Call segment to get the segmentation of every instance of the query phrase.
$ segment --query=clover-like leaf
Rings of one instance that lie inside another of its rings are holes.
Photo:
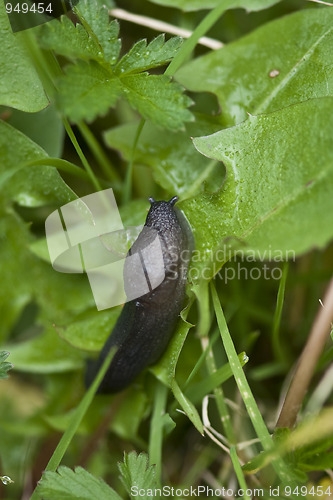
[[[134,491],[145,490],[146,494],[139,497],[145,500],[151,499],[153,497],[149,494],[149,490],[153,490],[157,487],[157,483],[155,469],[154,467],[148,465],[148,456],[144,453],[137,454],[136,452],[130,452],[129,454],[125,454],[123,463],[119,463],[118,466],[121,473],[121,479],[127,491],[131,498],[137,496],[132,492],[134,487]]]
[[[6,361],[5,361],[9,355],[10,353],[6,351],[0,351],[0,380],[3,379],[8,378],[8,376],[7,372],[11,369],[13,368],[13,364]]]
[[[190,98],[183,93],[184,88],[171,81],[169,77],[162,75],[149,75],[146,73],[126,76],[121,79],[123,86],[123,92],[129,102],[133,108],[138,110],[143,117],[152,121],[160,126],[173,130],[179,130],[183,128],[185,122],[193,120],[193,114],[186,108],[193,103]]]
[[[59,500],[60,497],[63,500],[90,500],[93,498],[99,498],[105,500],[122,500],[122,498],[109,486],[101,479],[94,476],[81,467],[76,467],[74,471],[68,467],[60,466],[56,472],[48,471],[44,472],[37,489],[39,495],[45,500]]]
[[[121,93],[122,87],[118,79],[114,78],[109,70],[93,61],[90,63],[83,61],[78,61],[77,64],[68,66],[66,72],[66,76],[60,79],[58,100],[58,104],[70,118],[74,123],[83,119],[91,122],[96,116],[105,114],[111,106],[114,106]]]
[[[133,73],[142,71],[163,65],[170,61],[177,53],[182,43],[182,39],[179,37],[174,37],[165,42],[165,38],[163,34],[161,34],[151,41],[148,45],[146,40],[141,40],[136,43],[129,52],[125,54],[115,67],[115,73],[120,74]]]
[[[108,9],[105,4],[101,5],[97,0],[81,0],[75,10],[79,15],[86,22],[96,38],[104,55],[104,59],[112,65],[116,63],[118,58],[121,47],[121,42],[118,38],[119,32],[119,23],[115,20],[110,23]]]
[[[71,20],[67,16],[62,16],[60,21],[56,19],[43,25],[38,36],[41,47],[54,50],[58,54],[75,59],[103,59],[103,55],[96,39],[90,36],[84,27],[79,23],[75,26]]]

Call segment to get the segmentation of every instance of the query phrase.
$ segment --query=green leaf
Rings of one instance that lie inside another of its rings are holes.
[[[104,59],[112,65],[116,63],[118,58],[121,47],[121,42],[118,38],[119,30],[119,25],[117,21],[109,22],[109,17],[107,5],[101,5],[95,0],[81,0],[79,4],[75,9],[79,16],[84,18],[88,26],[86,26],[87,30],[91,29],[104,54]]]
[[[17,110],[13,110],[7,122],[9,124],[24,134],[37,144],[51,157],[59,157],[62,155],[64,138],[64,127],[60,116],[54,105],[50,105],[45,109],[33,114]]]
[[[11,353],[4,351],[0,351],[0,380],[3,379],[8,378],[7,372],[11,369],[13,368],[13,367],[12,363],[9,363],[5,361],[9,355]]]
[[[142,421],[146,418],[147,412],[147,395],[145,391],[139,390],[133,385],[126,390],[127,397],[123,398],[119,403],[116,414],[114,416],[111,423],[112,432],[115,433],[123,439],[135,442],[139,440],[139,427]]]
[[[167,128],[171,130],[178,130],[183,129],[185,122],[194,120],[191,112],[186,108],[192,104],[191,99],[183,93],[183,87],[171,81],[170,77],[162,75],[149,75],[145,73],[127,76],[121,79],[123,87],[123,93],[131,106],[139,112],[143,118],[150,120],[161,127]]]
[[[186,109],[192,102],[183,92],[183,87],[175,83],[171,82],[170,78],[162,75],[149,75],[145,73],[130,75],[119,78],[114,75],[111,70],[104,67],[93,61],[89,64],[80,60],[76,65],[67,66],[66,76],[59,79],[59,90],[58,103],[72,121],[76,122],[84,119],[91,122],[97,115],[106,113],[110,107],[114,106],[120,95],[124,96],[133,108],[138,110],[145,119],[149,119],[160,126],[175,130],[183,128],[183,121],[192,121],[192,114]]]
[[[204,397],[206,395],[210,393],[226,381],[233,376],[233,374],[229,363],[227,363],[208,376],[196,383],[189,387],[185,392],[186,397],[190,400],[195,404],[199,403]],[[242,367],[250,360],[244,351],[238,355],[238,358]]]
[[[33,160],[43,159],[47,159],[47,155],[43,149],[19,131],[4,122],[0,122],[0,150],[1,154],[0,173],[0,185],[5,194],[6,199],[14,200],[20,204],[26,206],[38,206],[53,203],[51,202],[65,203],[75,199],[75,195],[65,183],[60,176],[54,167],[44,166],[27,166],[27,163]]]
[[[74,123],[84,119],[89,122],[104,114],[115,105],[120,95],[129,101],[131,106],[141,114],[144,119],[150,120],[162,127],[177,130],[182,129],[184,122],[193,120],[192,114],[187,109],[193,102],[183,94],[183,87],[171,81],[170,77],[159,75],[147,75],[143,70],[165,64],[172,59],[180,47],[181,39],[177,36],[164,43],[164,35],[160,35],[147,45],[146,39],[135,44],[129,52],[123,56],[118,65],[114,68],[119,55],[120,43],[118,39],[119,27],[116,21],[109,23],[108,10],[104,5],[100,9],[95,2],[82,1],[77,9],[84,25],[75,27],[67,18],[41,27],[40,42],[43,47],[56,50],[60,54],[72,58],[82,58],[76,64],[67,66],[64,75],[59,78],[57,104]]]
[[[113,328],[120,313],[120,307],[109,310],[103,311],[97,311],[96,308],[91,310],[86,311],[70,322],[70,324],[63,327],[58,327],[58,334],[71,345],[80,349],[92,351],[100,351]]]
[[[67,16],[62,16],[60,21],[56,19],[43,25],[40,30],[38,37],[40,46],[45,49],[52,49],[58,54],[74,59],[80,58],[90,60],[90,59],[103,60],[103,55],[100,49],[100,45],[95,38],[90,36],[84,27],[79,23],[75,26],[71,20]]]
[[[190,90],[198,92],[211,92],[217,95],[224,116],[230,125],[243,121],[249,113],[253,115],[274,111],[308,99],[333,95],[333,73],[331,67],[331,56],[333,44],[333,8],[303,10],[276,20],[263,26],[246,36],[218,50],[196,59],[183,67],[176,74],[177,80]]]
[[[271,463],[275,459],[296,451],[299,456],[302,457],[302,448],[308,451],[309,447],[315,448],[315,444],[319,441],[323,442],[326,440],[330,441],[333,434],[333,408],[326,408],[317,415],[309,417],[299,424],[297,428],[291,432],[283,430],[281,436],[274,449],[270,451],[265,451],[253,459],[243,466],[243,470],[249,472],[253,472],[257,471]]]
[[[190,11],[211,9],[217,7],[221,2],[221,0],[149,0],[153,3],[159,4],[168,7],[178,8],[184,11]],[[267,8],[275,4],[280,2],[282,0],[224,0],[225,5],[226,3],[226,8],[245,8],[248,12],[262,10]]]
[[[97,478],[81,467],[76,467],[74,471],[64,466],[60,466],[56,472],[46,471],[43,475],[38,487],[38,493],[43,500],[59,500],[60,497],[63,500],[90,500],[93,498],[99,498],[107,500],[122,500],[120,496],[109,486],[101,479]]]
[[[48,103],[43,87],[26,49],[21,41],[19,36],[13,34],[6,11],[4,2],[0,2],[0,37],[1,41],[0,50],[1,83],[0,94],[0,105],[4,105],[16,108],[24,111],[33,112],[38,111],[46,107]]]
[[[165,38],[164,34],[160,34],[147,45],[147,40],[141,40],[136,43],[127,54],[123,56],[114,69],[115,73],[120,75],[123,74],[135,73],[163,65],[172,60],[178,51],[182,43],[182,39],[179,37],[174,37],[165,42]]]
[[[74,65],[67,66],[66,71],[66,75],[59,80],[59,93],[57,97],[57,101],[62,110],[66,113],[74,123],[83,119],[89,122],[95,119],[96,115],[102,115],[106,113],[110,107],[114,106],[121,94],[122,88],[120,81],[113,76],[111,71],[93,61],[89,63],[83,61],[79,61]]]
[[[292,258],[314,247],[323,247],[333,238],[333,227],[331,223],[331,215],[333,208],[332,187],[333,151],[331,145],[331,132],[333,125],[333,98],[322,98],[289,107],[268,115],[252,116],[241,124],[206,137],[196,138],[193,143],[201,153],[224,162],[227,169],[227,179],[220,192],[213,195],[205,195],[181,204],[193,228],[196,241],[196,252],[204,258],[207,266],[214,275],[236,249],[256,255],[262,259],[280,260],[286,257]],[[215,257],[208,253],[208,248],[215,253]],[[222,241],[228,236],[228,241]]]
[[[171,388],[174,395],[177,400],[185,413],[190,420],[199,432],[199,433],[203,435],[204,431],[203,425],[199,415],[194,405],[183,393],[177,383],[175,379],[173,379],[171,384]]]
[[[150,370],[160,381],[166,385],[171,386],[173,380],[175,375],[175,371],[178,360],[189,330],[193,325],[187,322],[182,317],[182,321],[179,321],[175,332],[167,348],[162,357],[157,364],[150,368]],[[185,314],[187,314],[189,310],[185,310]]]
[[[78,369],[82,368],[83,363],[82,354],[67,344],[64,340],[60,339],[56,331],[50,329],[44,333],[29,340],[15,344],[9,344],[5,347],[11,352],[11,359],[15,366],[15,370],[31,373],[59,373]]]
[[[148,465],[148,456],[144,453],[137,454],[135,451],[125,454],[123,463],[118,463],[118,466],[121,473],[121,479],[131,499],[138,497],[132,492],[134,491],[145,490],[146,494],[139,497],[145,500],[151,499],[156,496],[148,491],[155,489],[157,486],[155,467]]]
[[[301,461],[297,463],[298,467],[305,471],[312,471],[316,470],[321,471],[331,469],[333,466],[333,452],[324,452],[326,453],[318,454],[315,456],[309,457],[308,460],[303,462]]]
[[[37,256],[40,259],[50,264],[51,263],[50,256],[48,249],[47,242],[46,238],[41,238],[37,240],[36,240],[31,243],[30,242],[29,248],[33,254]]]
[[[222,167],[219,163],[207,159],[198,153],[189,139],[191,137],[214,132],[220,129],[221,125],[205,117],[197,116],[195,122],[187,124],[185,131],[177,132],[158,129],[153,123],[146,123],[141,134],[139,142],[135,151],[134,162],[152,167],[156,182],[172,195],[176,194],[185,198],[192,195],[201,190],[203,182],[209,191],[215,191],[222,185],[224,173]],[[138,124],[134,123],[113,128],[105,133],[105,140],[107,145],[119,151],[126,160],[131,160],[133,146]]]
[[[80,275],[66,275],[54,271],[52,267],[34,256],[29,250],[29,246],[34,239],[29,231],[28,224],[24,223],[12,209],[3,207],[0,203],[0,220],[1,250],[0,271],[2,279],[2,285],[0,289],[0,340],[7,338],[11,328],[18,319],[21,312],[25,306],[32,303],[40,309],[39,318],[42,324],[48,326],[55,322],[63,324],[69,321],[73,317],[94,304],[92,293],[90,289],[87,277]],[[46,352],[49,347],[45,345]],[[29,324],[24,328],[29,329]],[[53,186],[49,186],[50,191]]]

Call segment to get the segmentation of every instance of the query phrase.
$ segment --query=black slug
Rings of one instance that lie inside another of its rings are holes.
[[[156,201],[152,198],[149,199],[151,206],[143,229],[129,251],[128,256],[144,250],[158,234],[162,252],[165,273],[163,281],[154,289],[149,288],[149,292],[139,298],[126,302],[114,328],[104,346],[97,361],[89,363],[86,375],[86,386],[91,383],[112,346],[119,347],[98,390],[99,393],[111,393],[121,390],[130,384],[137,375],[147,366],[155,363],[160,357],[166,348],[172,335],[181,310],[184,304],[187,271],[193,244],[192,234],[184,215],[174,206],[179,197],[174,197],[169,201]],[[125,290],[129,298],[126,286],[132,285],[131,276],[136,276],[135,266],[130,259],[126,259],[124,271]],[[158,270],[153,258],[144,261],[144,268],[145,276],[151,278]]]

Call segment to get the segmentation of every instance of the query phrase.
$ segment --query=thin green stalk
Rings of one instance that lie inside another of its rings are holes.
[[[211,289],[214,307],[223,344],[237,384],[247,411],[257,435],[258,436],[265,451],[272,451],[274,448],[274,444],[265,424],[257,405],[245,375],[238,357],[226,323],[219,299],[213,282],[211,282]],[[273,466],[277,474],[283,483],[290,485],[293,481],[286,465],[282,459],[279,457],[273,461]]]
[[[193,378],[199,370],[204,362],[205,359],[209,350],[216,341],[217,340],[219,335],[219,331],[217,330],[216,330],[211,337],[208,344],[203,351],[195,364],[186,381],[183,386],[183,390],[186,390],[189,384]]]
[[[251,496],[247,495],[246,491],[248,490],[247,486],[243,472],[240,464],[239,461],[235,447],[231,447],[230,450],[230,455],[237,478],[240,487],[243,491],[243,495],[238,498],[244,498],[244,500],[251,500]]]
[[[67,133],[80,159],[92,183],[97,191],[101,191],[102,189],[101,185],[94,173],[79,144],[71,126],[67,118],[63,117],[63,122]]]
[[[168,388],[163,384],[157,381],[154,402],[154,408],[150,427],[149,450],[149,461],[151,466],[155,463],[157,480],[160,484],[161,479],[162,461],[163,428],[164,426],[163,416],[165,413],[165,409],[167,400]]]
[[[233,373],[229,363],[225,363],[224,365],[219,368],[214,372],[208,376],[199,381],[195,383],[185,391],[184,391],[187,398],[191,400],[195,404],[199,403],[207,394],[211,393],[215,389],[223,384],[229,379],[233,377]],[[249,359],[245,352],[243,352],[238,355],[241,365],[244,366],[249,360]]]
[[[284,262],[282,270],[282,274],[280,282],[278,291],[276,308],[273,321],[272,344],[275,357],[279,360],[281,364],[286,364],[286,357],[283,349],[281,343],[280,334],[280,327],[282,312],[284,301],[286,281],[288,273],[289,266],[289,262]]]
[[[199,38],[205,35],[209,30],[218,20],[226,10],[234,4],[234,0],[221,0],[220,4],[208,13],[207,15],[196,28],[193,32],[191,36],[185,41],[176,55],[169,65],[164,74],[171,76],[175,73],[192,52],[198,42]]]
[[[35,166],[52,166],[56,168],[60,171],[70,174],[83,180],[89,180],[87,172],[81,168],[74,164],[66,160],[58,158],[43,158],[45,159],[34,160],[23,165],[22,168],[26,167]]]
[[[68,427],[60,440],[45,469],[47,471],[55,471],[60,464],[62,459],[68,448],[81,422],[93,400],[95,394],[110,364],[115,353],[115,347],[109,352],[97,374],[94,380],[78,406]],[[30,500],[36,500],[39,498],[38,491],[38,485],[33,493]]]
[[[85,122],[80,121],[77,125],[81,133],[104,173],[109,180],[118,182],[120,181],[120,177],[101,146],[92,132]]]
[[[60,171],[70,174],[84,180],[89,180],[88,174],[82,169],[72,163],[62,159],[45,157],[21,164],[11,169],[4,172],[0,175],[0,185],[2,186],[14,175],[20,170],[26,168],[37,166],[52,166],[56,168]]]
[[[136,148],[142,131],[145,123],[145,119],[142,118],[138,126],[131,153],[131,158],[128,165],[124,187],[123,194],[123,203],[125,204],[129,201],[131,196],[132,186],[133,167]]]
[[[214,389],[215,400],[219,413],[224,432],[229,444],[236,444],[236,438],[233,427],[232,427],[230,414],[227,405],[226,406],[223,390],[221,385]],[[214,356],[212,349],[210,349],[206,358],[206,364],[208,372],[211,375],[216,372],[216,366]]]

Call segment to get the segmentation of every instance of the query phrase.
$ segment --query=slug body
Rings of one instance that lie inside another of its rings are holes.
[[[158,286],[137,299],[126,302],[114,328],[103,348],[97,361],[89,364],[86,379],[87,386],[91,383],[108,353],[113,346],[117,346],[117,351],[99,388],[98,393],[111,393],[121,390],[130,384],[137,375],[147,366],[155,363],[160,357],[168,345],[184,303],[187,272],[193,245],[192,235],[188,224],[181,212],[173,206],[179,198],[175,197],[168,201],[157,201],[150,199],[151,207],[148,213],[144,228],[127,254],[132,255],[145,249],[158,234],[164,267],[164,279]],[[124,270],[125,290],[128,296],[127,289],[134,283],[136,272],[135,265],[126,259]],[[145,274],[150,278],[159,271],[153,258],[144,261]]]

